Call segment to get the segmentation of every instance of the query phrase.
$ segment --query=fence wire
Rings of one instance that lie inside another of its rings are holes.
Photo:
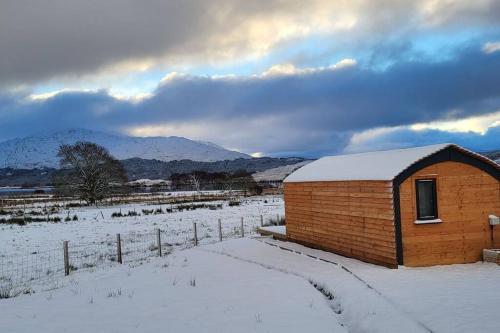
[[[122,263],[131,265],[140,263],[151,258],[159,255],[159,243],[163,256],[176,249],[180,250],[195,247],[194,225],[196,224],[197,245],[213,244],[221,240],[255,235],[258,227],[262,225],[278,224],[280,220],[279,216],[247,216],[242,219],[235,216],[221,221],[220,231],[218,221],[197,221],[183,229],[164,226],[160,229],[140,233],[132,232],[125,234],[120,234],[120,246]],[[0,296],[15,288],[27,288],[31,285],[53,281],[65,275],[63,243],[60,247],[42,251],[36,250],[26,255],[0,256]],[[68,242],[68,251],[69,273],[73,274],[80,270],[90,270],[118,264],[119,260],[118,254],[119,250],[117,235],[113,235],[94,242]],[[158,231],[160,240],[158,244]]]

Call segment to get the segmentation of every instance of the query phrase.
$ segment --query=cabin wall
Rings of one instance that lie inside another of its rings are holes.
[[[500,226],[495,227],[494,235],[495,239],[492,245],[491,230],[488,220],[488,214],[494,214],[500,217],[500,186],[497,180],[485,172],[471,165],[450,161],[435,164],[420,170],[400,184],[400,199],[403,258],[405,266],[427,266],[432,265],[475,262],[482,260],[482,248],[500,247]],[[431,224],[414,224],[417,218],[416,211],[416,203],[415,180],[421,178],[433,178],[436,177],[438,217],[443,223]]]
[[[392,267],[397,267],[395,243],[394,218],[392,187],[392,182],[382,181],[337,181],[333,182],[319,182],[285,183],[284,190],[287,236],[291,240],[309,246],[326,250],[365,261]]]

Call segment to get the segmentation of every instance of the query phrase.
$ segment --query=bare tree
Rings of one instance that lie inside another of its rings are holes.
[[[199,198],[200,198],[201,186],[201,180],[199,176],[196,172],[194,172],[189,175],[192,184],[197,193],[198,197]]]
[[[65,192],[69,192],[76,193],[83,200],[90,204],[94,204],[109,195],[114,184],[120,184],[127,181],[126,173],[121,163],[116,159],[103,147],[93,143],[87,142],[77,142],[73,145],[61,145],[58,154],[60,161],[61,170],[58,174],[57,180],[54,183]]]

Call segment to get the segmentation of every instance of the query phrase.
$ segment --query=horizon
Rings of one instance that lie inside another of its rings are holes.
[[[475,3],[464,1],[385,1],[379,5],[365,0],[357,4],[319,0],[307,3],[266,1],[249,5],[239,1],[181,3],[172,7],[172,2],[164,1],[149,5],[131,3],[116,5],[113,12],[98,3],[53,1],[49,4],[0,3],[0,45],[4,61],[0,63],[0,142],[36,134],[42,129],[49,132],[78,128],[137,137],[182,137],[197,141],[204,141],[253,156],[288,157],[312,157],[403,148],[451,142],[475,151],[486,152],[499,149],[500,111],[500,3],[492,0]]]
[[[26,137],[19,137],[2,141],[0,141],[0,144],[14,140],[22,140],[31,137],[40,137],[45,136],[50,137],[56,134],[78,131],[84,131],[94,135],[95,133],[126,138],[136,138],[145,139],[152,138],[150,139],[175,138],[186,139],[190,141],[207,145],[211,145],[234,152],[242,153],[236,150],[231,150],[213,142],[198,140],[193,140],[185,137],[175,136],[129,136],[129,135],[116,132],[102,130],[98,131],[85,128],[80,128],[77,127],[73,128],[63,129],[55,131],[41,131]],[[386,149],[383,148],[358,152],[344,152],[328,155],[320,155],[316,156],[312,155],[288,155],[284,154],[280,156],[273,156],[261,155],[257,156],[246,154],[248,157],[255,158],[278,158],[291,159],[295,158],[307,160],[315,160],[323,157],[344,155],[361,154],[374,152],[406,149],[419,148],[427,146],[450,145],[457,145],[456,143],[450,142],[443,142],[426,145],[421,145],[419,146],[415,145],[407,147]],[[500,152],[500,146],[489,150],[473,150],[466,147],[462,147],[472,151],[483,154]],[[236,159],[244,159],[243,157],[235,158]],[[139,157],[131,157],[134,158],[144,159]],[[208,162],[206,161],[198,161],[201,162]]]

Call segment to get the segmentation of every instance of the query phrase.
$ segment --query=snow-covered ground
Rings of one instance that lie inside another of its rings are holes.
[[[172,246],[182,248],[193,246],[194,231],[193,222],[197,224],[197,235],[200,245],[218,241],[218,222],[220,218],[223,239],[241,236],[241,221],[243,217],[244,231],[246,235],[254,233],[256,227],[260,225],[260,216],[263,216],[264,222],[283,214],[283,199],[277,195],[256,197],[242,198],[239,206],[230,207],[227,201],[195,202],[194,205],[206,204],[218,209],[201,208],[181,211],[176,210],[177,205],[133,204],[97,207],[85,207],[66,209],[49,217],[59,216],[62,222],[35,222],[20,226],[14,225],[0,224],[0,287],[7,286],[16,287],[20,285],[31,287],[40,280],[51,280],[63,274],[62,241],[69,241],[70,264],[77,269],[90,268],[112,264],[116,259],[116,234],[120,234],[124,261],[141,260],[156,254],[156,230],[161,229],[161,240],[166,252]],[[120,212],[125,215],[135,211],[139,216],[112,217],[112,214]],[[142,210],[153,211],[160,208],[164,213],[145,215]],[[79,217],[77,221],[63,221],[67,216],[71,218],[75,215]],[[173,209],[172,213],[167,213],[167,209]],[[185,208],[191,204],[183,204]]]
[[[35,251],[41,251],[45,249],[59,248],[62,241],[66,240],[76,244],[98,241],[109,236],[114,236],[118,233],[125,235],[131,233],[145,233],[154,231],[159,228],[167,232],[185,232],[192,237],[193,222],[197,223],[199,230],[206,228],[216,229],[218,220],[221,218],[223,233],[229,233],[240,227],[241,220],[243,216],[245,227],[249,229],[260,224],[260,215],[267,219],[276,218],[277,214],[284,215],[283,199],[279,196],[260,196],[256,197],[242,198],[240,206],[229,207],[227,202],[221,201],[205,202],[211,205],[223,204],[223,209],[211,210],[205,207],[194,210],[184,210],[180,212],[175,210],[176,205],[173,205],[174,212],[155,215],[143,215],[142,210],[150,210],[160,208],[164,211],[172,207],[171,205],[145,204],[133,204],[96,207],[84,207],[65,209],[59,213],[50,215],[50,217],[57,216],[64,220],[57,223],[35,222],[23,226],[13,225],[0,225],[0,256],[23,255]],[[135,211],[141,216],[128,216],[112,218],[112,213],[120,212],[125,215],[130,211]],[[63,222],[68,215],[72,217],[77,214],[78,221]],[[195,205],[205,203],[195,201]]]
[[[286,249],[332,262],[348,270],[396,308],[405,316],[416,322],[427,331],[438,332],[500,332],[500,318],[498,314],[498,305],[500,301],[500,289],[498,284],[500,280],[500,266],[493,263],[483,263],[447,265],[430,267],[412,268],[402,266],[398,269],[389,269],[379,266],[365,263],[357,260],[318,250],[312,249],[293,243],[268,240],[267,243],[271,243]]]
[[[173,253],[136,267],[116,266],[106,270],[76,274],[64,279],[56,286],[48,286],[34,293],[0,301],[0,332],[155,332],[160,331],[183,332],[428,332],[497,332],[500,324],[497,313],[499,294],[497,286],[500,276],[499,266],[492,264],[454,265],[417,269],[406,268],[393,270],[288,243],[242,238]],[[293,250],[286,251],[265,242]],[[314,259],[309,254],[329,261]]]
[[[277,225],[279,226],[273,225],[269,226],[266,226],[259,229],[266,231],[267,231],[278,234],[285,235],[286,235],[286,226],[282,225]]]

